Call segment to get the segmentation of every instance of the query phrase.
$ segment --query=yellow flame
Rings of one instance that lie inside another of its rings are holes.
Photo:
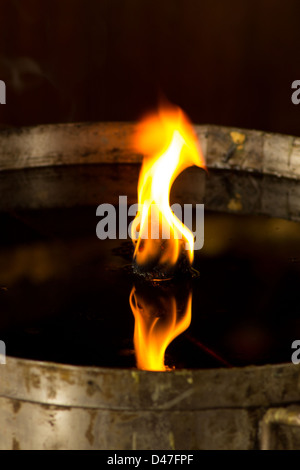
[[[139,369],[156,371],[165,371],[167,368],[164,362],[166,348],[174,339],[189,327],[191,320],[192,295],[190,291],[187,300],[185,310],[182,315],[178,315],[177,304],[174,295],[164,296],[158,296],[152,301],[136,291],[134,286],[130,295],[130,305],[135,318],[134,341],[134,345],[136,354],[137,366]]]
[[[179,240],[183,239],[187,245],[187,253],[191,264],[193,260],[194,238],[190,230],[175,216],[170,207],[170,190],[175,179],[183,170],[193,165],[205,168],[204,161],[197,138],[188,119],[181,109],[170,105],[160,110],[157,115],[150,115],[139,124],[135,144],[136,148],[145,155],[140,173],[138,185],[138,195],[139,211],[132,225],[132,238],[136,243],[134,257],[138,265],[142,265],[154,259],[159,258],[158,264],[165,264],[174,265],[178,259],[183,243]],[[150,229],[153,219],[160,220],[160,234],[168,234],[169,240],[162,251],[159,239],[152,238]]]
[[[144,154],[144,158],[138,182],[138,195],[139,211],[132,225],[132,238],[136,244],[134,255],[135,262],[139,267],[147,266],[149,262],[162,270],[175,265],[184,248],[186,248],[188,261],[193,263],[194,243],[194,238],[192,233],[173,213],[170,206],[170,190],[175,179],[185,169],[193,165],[205,168],[204,160],[195,134],[191,124],[185,114],[177,107],[168,105],[143,120],[138,127],[135,143],[136,150]],[[134,287],[130,295],[130,303],[135,319],[134,344],[138,368],[149,370],[166,370],[164,359],[166,349],[172,340],[188,328],[191,318],[192,293],[189,293],[184,312],[178,314],[175,296],[171,294],[166,297],[158,290],[155,300],[138,293]],[[158,229],[158,236],[154,239],[152,232],[153,217],[157,221]],[[162,242],[165,237],[166,241]]]

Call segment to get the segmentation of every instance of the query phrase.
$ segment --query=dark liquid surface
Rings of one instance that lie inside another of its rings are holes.
[[[131,240],[99,240],[96,236],[96,205],[46,209],[2,211],[0,215],[1,232],[0,237],[0,339],[5,341],[8,355],[29,359],[79,365],[110,367],[136,367],[133,343],[134,318],[129,305],[129,295],[135,280],[124,267],[131,263],[132,249]],[[205,211],[205,243],[203,249],[195,253],[194,267],[200,272],[200,276],[192,281],[192,322],[188,330],[172,342],[166,351],[166,365],[178,368],[203,368],[291,362],[291,343],[300,337],[300,224],[268,217],[227,214]]]

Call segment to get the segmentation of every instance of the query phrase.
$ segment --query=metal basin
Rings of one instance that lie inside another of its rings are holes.
[[[300,438],[297,428],[298,405],[300,400],[299,367],[290,363],[208,370],[196,369],[174,370],[166,373],[138,371],[132,368],[106,368],[69,365],[20,359],[8,356],[5,365],[0,363],[0,449],[215,449],[300,448]],[[1,212],[18,208],[41,209],[55,206],[71,207],[83,198],[90,204],[97,204],[106,198],[117,204],[119,194],[127,194],[129,203],[135,202],[137,169],[141,156],[134,153],[130,145],[130,137],[134,130],[134,125],[122,123],[101,124],[68,124],[4,131],[0,133]],[[209,169],[219,170],[215,177],[218,190],[197,171],[187,171],[174,189],[176,196],[184,202],[202,202],[204,196],[206,208],[217,211],[267,215],[297,221],[300,217],[300,138],[212,126],[196,126]],[[106,173],[107,185],[100,185],[97,195],[90,189],[88,184],[74,187],[73,181],[57,180],[55,168],[62,165],[71,166],[80,164],[86,166],[87,175],[92,178],[93,164],[117,165],[118,170]],[[40,179],[38,173],[23,170],[45,167],[45,178]],[[235,176],[226,179],[225,175],[227,170],[235,170]],[[261,185],[252,177],[260,174]]]

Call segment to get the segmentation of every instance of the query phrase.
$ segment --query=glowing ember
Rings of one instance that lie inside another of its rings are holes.
[[[152,272],[152,281],[157,277],[164,279],[171,275],[175,265],[182,264],[182,260],[190,266],[193,261],[194,239],[192,232],[175,216],[171,209],[169,201],[172,184],[178,175],[187,168],[193,165],[205,168],[204,162],[196,136],[188,119],[178,107],[167,105],[156,113],[147,117],[139,124],[135,144],[136,149],[143,154],[144,158],[138,182],[138,195],[139,211],[132,225],[132,238],[135,244],[134,263],[139,273]],[[138,294],[134,286],[130,296],[130,304],[135,317],[135,324],[134,341],[138,368],[152,370],[165,370],[164,360],[165,350],[172,340],[186,329],[190,325],[192,297],[190,293],[183,313],[178,314],[175,296],[160,299],[160,307],[153,310],[152,302],[147,301]]]

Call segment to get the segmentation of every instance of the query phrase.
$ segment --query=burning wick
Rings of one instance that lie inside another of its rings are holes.
[[[177,273],[189,272],[193,261],[194,251],[194,238],[192,233],[173,213],[170,206],[170,190],[175,179],[185,169],[194,165],[205,168],[204,160],[197,139],[190,122],[181,109],[174,106],[168,105],[159,109],[158,114],[151,114],[139,124],[135,142],[135,148],[145,156],[143,161],[138,183],[138,196],[139,210],[132,224],[132,236],[135,246],[133,261],[134,272],[147,280],[155,281],[170,279]],[[143,289],[133,288],[130,295],[130,303],[135,319],[134,342],[138,368],[149,370],[168,370],[164,363],[165,351],[172,340],[188,328],[191,318],[192,293],[189,289],[184,306],[178,305],[174,293],[158,284],[151,284]]]

